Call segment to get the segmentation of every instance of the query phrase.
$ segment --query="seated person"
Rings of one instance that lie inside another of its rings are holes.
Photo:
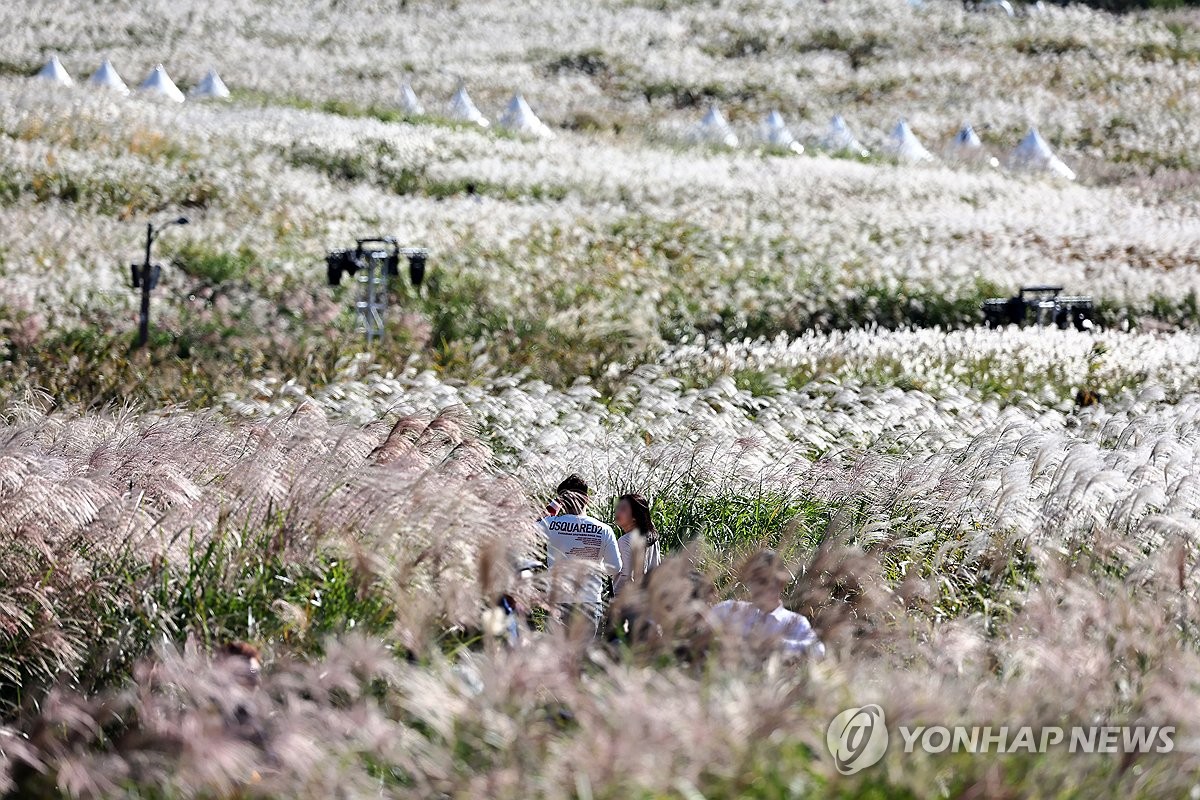
[[[803,655],[824,656],[825,650],[806,617],[785,608],[782,603],[782,592],[792,578],[774,550],[761,550],[746,560],[740,571],[742,583],[750,589],[750,601],[726,600],[713,607],[713,614],[720,629],[727,634],[738,635],[756,644],[769,643],[787,655]]]

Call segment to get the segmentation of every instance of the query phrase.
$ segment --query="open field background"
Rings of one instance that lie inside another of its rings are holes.
[[[814,8],[804,4],[584,4],[543,9],[505,4],[336,6],[109,4],[98,10],[34,2],[4,10],[8,64],[1,112],[3,296],[13,340],[45,342],[52,352],[78,351],[80,370],[63,380],[57,365],[25,364],[54,394],[85,403],[110,401],[142,386],[159,402],[206,403],[256,369],[327,382],[344,346],[299,332],[327,328],[346,302],[321,284],[321,256],[361,235],[388,232],[435,250],[433,285],[397,326],[406,352],[461,378],[528,368],[561,387],[581,374],[599,378],[612,361],[637,362],[696,332],[755,337],[868,324],[972,325],[980,298],[1030,281],[1056,282],[1099,297],[1113,326],[1150,316],[1174,324],[1194,315],[1197,278],[1195,127],[1200,48],[1194,13],[1120,18],[1059,7],[1016,20],[963,12],[956,4],[850,3]],[[801,137],[820,135],[830,114],[842,112],[872,148],[901,115],[935,151],[968,118],[1001,157],[1033,123],[1082,175],[1078,185],[963,166],[919,167],[682,146],[682,134],[712,99],[747,133],[770,107],[780,107]],[[172,268],[156,301],[168,378],[162,387],[109,356],[133,314],[135,295],[126,288],[127,262],[137,257],[143,218],[180,209],[195,221],[159,243]],[[184,86],[217,65],[237,95],[229,106],[162,106],[77,90],[51,91],[24,78],[51,52],[82,80],[107,54],[131,82],[161,60]],[[518,89],[558,131],[555,142],[529,142],[426,118],[405,125],[395,103],[401,80],[411,81],[435,115],[461,77],[490,116]],[[172,356],[194,352],[239,360],[225,375],[202,366],[177,380]]]
[[[1200,14],[1185,11],[1120,17],[1058,6],[1012,19],[963,11],[958,3],[836,2],[287,3],[283,2],[10,2],[0,14],[0,794],[93,797],[1196,797],[1200,736],[1196,617],[1200,337],[1194,330],[1200,274]],[[487,605],[513,582],[506,561],[531,549],[527,521],[563,472],[579,469],[594,480],[598,515],[624,490],[650,493],[672,554],[659,589],[634,599],[668,622],[666,644],[590,651],[566,634],[544,634],[517,652],[498,647]],[[879,702],[894,723],[1177,725],[1175,753],[1137,757],[889,755],[882,766],[843,778],[825,756],[825,726],[840,709]],[[709,639],[686,572],[694,566],[725,597],[739,594],[732,566],[761,543],[781,548],[798,574],[788,604],[812,617],[831,657],[801,668],[757,661]],[[1080,176],[1076,183],[949,162],[923,166],[825,156],[814,146],[832,113],[842,113],[873,152],[901,115],[934,152],[968,119],[1000,158],[1034,124]],[[432,249],[430,279],[421,293],[399,287],[385,345],[366,355],[346,313],[352,289],[324,287],[324,252],[382,232]],[[175,106],[39,84],[26,77],[55,52],[79,83],[107,56],[132,85],[161,60],[184,89],[215,65],[235,94],[230,103]],[[980,299],[1048,281],[1097,297],[1107,329],[1094,333],[974,329]],[[767,110],[779,107],[809,150],[803,156],[687,145],[685,132],[715,100],[746,140]],[[439,111],[461,79],[491,118],[518,89],[556,132],[548,142],[450,124]],[[148,220],[183,214],[193,223],[162,235],[150,351],[130,353],[136,296],[125,284]],[[231,637],[263,645],[264,687],[244,697],[208,654]],[[396,106],[400,83],[412,83],[430,114],[407,119]]]

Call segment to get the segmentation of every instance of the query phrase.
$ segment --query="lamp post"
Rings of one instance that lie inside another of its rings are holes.
[[[157,284],[161,269],[160,265],[151,265],[151,250],[153,242],[163,230],[173,225],[186,225],[190,221],[185,217],[180,217],[155,227],[152,223],[147,223],[145,253],[144,261],[141,265],[131,264],[132,287],[141,289],[141,298],[138,336],[135,347],[140,349],[147,345],[149,336],[150,292]]]

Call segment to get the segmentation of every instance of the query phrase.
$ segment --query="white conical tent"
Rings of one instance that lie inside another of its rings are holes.
[[[694,131],[693,138],[698,141],[730,147],[736,147],[738,143],[738,138],[716,104],[711,104]]]
[[[53,55],[50,59],[39,71],[36,75],[37,78],[65,86],[72,86],[74,82],[61,63],[57,55]]]
[[[1015,17],[1015,9],[1008,0],[985,0],[976,7],[981,11],[992,12],[1005,15],[1009,17]]]
[[[999,160],[988,153],[973,126],[965,122],[948,144],[943,152],[944,157],[953,161],[970,162],[988,165],[992,167],[999,167]]]
[[[888,149],[898,160],[909,163],[925,162],[934,160],[933,156],[917,138],[906,121],[901,119],[893,130],[888,145]]]
[[[982,149],[982,143],[973,126],[965,122],[951,142],[951,148],[954,152],[968,153]]]
[[[772,110],[767,116],[764,121],[761,132],[762,141],[767,145],[774,148],[790,150],[797,153],[803,152],[803,146],[797,141],[778,110]]]
[[[139,86],[139,92],[149,96],[158,97],[174,102],[181,103],[185,101],[185,97],[168,75],[163,65],[159,63]]]
[[[90,77],[88,83],[93,86],[110,90],[126,96],[130,90],[109,59],[105,58],[97,70]]]
[[[228,99],[231,95],[229,90],[215,69],[210,69],[201,81],[189,91],[189,96],[199,100],[220,99]]]
[[[513,97],[498,121],[501,126],[508,130],[525,135],[541,138],[553,138],[553,132],[537,117],[521,94],[517,93]]]
[[[1076,174],[1054,154],[1036,128],[1031,128],[1027,135],[1021,141],[1010,156],[1010,165],[1015,169],[1020,169],[1038,171],[1046,171],[1069,180],[1075,180]]]
[[[858,155],[865,156],[870,153],[854,135],[841,115],[837,115],[832,118],[826,134],[822,142],[825,148],[834,152],[852,152]]]
[[[426,111],[420,102],[410,84],[406,83],[401,87],[400,94],[400,102],[402,110],[407,114],[414,115],[423,115]]]
[[[450,101],[448,114],[451,119],[473,123],[485,128],[489,126],[489,122],[474,104],[465,87],[461,85]]]

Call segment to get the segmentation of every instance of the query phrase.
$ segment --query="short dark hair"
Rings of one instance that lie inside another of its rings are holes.
[[[229,657],[240,657],[248,660],[253,659],[260,659],[260,654],[258,648],[244,641],[228,641],[220,649],[220,654]]]
[[[589,488],[587,483],[581,476],[576,473],[572,473],[559,484],[556,490],[556,494],[561,495],[567,492],[574,492],[587,497],[589,494]]]

